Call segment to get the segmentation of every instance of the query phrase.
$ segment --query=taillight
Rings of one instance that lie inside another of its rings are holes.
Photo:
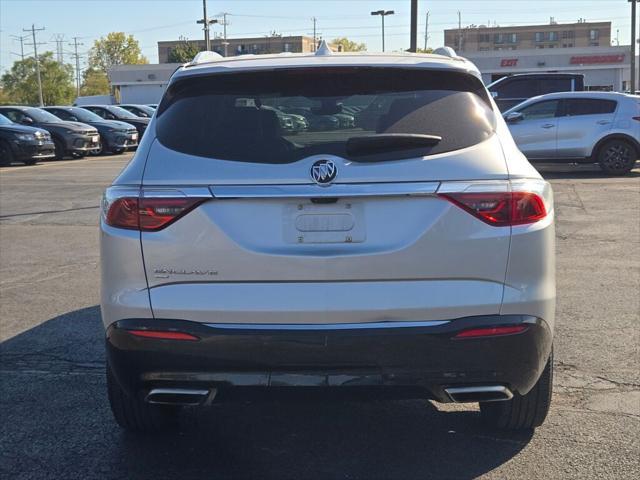
[[[523,191],[515,191],[511,192],[457,192],[443,193],[439,195],[488,224],[494,226],[505,226],[529,224],[539,221],[546,216],[547,212],[543,198],[536,193]]]
[[[166,227],[188,213],[209,198],[197,197],[186,197],[154,196],[148,197],[136,195],[132,197],[131,190],[123,191],[126,195],[119,196],[117,188],[107,190],[103,203],[103,217],[106,224],[118,228],[146,231],[157,231]]]
[[[453,337],[457,339],[466,338],[491,337],[516,334],[524,332],[528,329],[528,325],[514,325],[512,326],[506,326],[484,327],[464,330]]]
[[[128,333],[135,336],[147,338],[151,338],[165,340],[199,341],[199,337],[188,333],[176,331],[162,330],[127,330]]]

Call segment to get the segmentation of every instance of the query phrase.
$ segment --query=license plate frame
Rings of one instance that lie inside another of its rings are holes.
[[[283,235],[285,243],[306,245],[311,244],[330,244],[361,243],[366,240],[366,232],[364,206],[362,202],[341,201],[331,204],[316,204],[306,200],[300,200],[299,202],[286,204],[283,213]]]

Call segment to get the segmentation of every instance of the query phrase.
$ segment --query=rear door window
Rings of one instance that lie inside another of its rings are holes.
[[[541,95],[549,93],[570,91],[572,90],[571,85],[572,82],[570,78],[542,78],[538,80],[538,91],[536,95]]]
[[[494,131],[495,119],[486,91],[479,79],[465,73],[395,68],[306,68],[196,76],[177,81],[169,88],[157,112],[157,139],[168,148],[191,155],[244,162],[271,163],[290,163],[315,154],[332,154],[359,161],[380,161],[435,154],[468,147],[488,139]],[[352,146],[365,144],[352,139],[365,136],[385,140],[375,148],[356,149]]]
[[[617,105],[617,102],[613,100],[597,99],[579,98],[570,99],[565,99],[564,114],[566,116],[597,115],[614,113]]]
[[[514,79],[512,80],[505,80],[504,85],[500,86],[497,91],[499,98],[503,99],[514,98],[528,98],[536,95],[537,90],[536,79]]]

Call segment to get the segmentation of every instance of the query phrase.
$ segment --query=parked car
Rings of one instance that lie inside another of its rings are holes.
[[[554,210],[551,189],[518,149],[473,64],[458,58],[403,54],[332,56],[323,45],[316,54],[247,58],[240,62],[224,58],[176,69],[144,143],[103,196],[101,222],[101,312],[106,331],[108,395],[116,421],[128,430],[154,430],[163,427],[182,405],[206,405],[253,391],[305,389],[312,395],[361,392],[374,398],[383,391],[447,402],[480,402],[480,416],[492,426],[526,430],[542,424],[549,408],[552,386],[552,345],[555,307]],[[242,98],[269,99],[280,105],[305,104],[308,108],[323,103],[322,111],[337,110],[336,100],[375,94],[392,100],[371,132],[347,128],[305,133],[304,142],[290,142],[279,128],[276,112],[238,104]]]
[[[128,149],[137,147],[138,143],[138,132],[134,126],[125,122],[110,120],[105,120],[92,112],[79,107],[55,106],[43,108],[63,120],[81,122],[92,126],[96,128],[100,135],[99,147],[93,153],[97,155],[107,152],[115,154],[120,154]]]
[[[148,106],[154,109],[154,110],[157,109],[158,105],[159,104],[145,104]]]
[[[132,125],[138,130],[138,142],[142,139],[150,120],[149,118],[145,118],[139,117],[124,109],[118,106],[112,105],[85,105],[81,107],[92,112],[106,120],[118,120]]]
[[[318,131],[323,130],[332,130],[340,128],[340,120],[334,115],[319,115],[312,112],[310,108],[294,107],[283,107],[282,109],[285,113],[303,116],[307,121],[309,131],[310,130]]]
[[[625,94],[609,92],[570,92],[550,94],[532,98],[508,110],[504,115],[514,139],[523,153],[532,161],[555,161],[579,163],[598,163],[603,171],[612,175],[622,175],[631,171],[640,155],[640,97]]]
[[[139,117],[146,118],[151,118],[155,112],[155,108],[147,105],[127,104],[121,104],[117,106],[122,108]]]
[[[12,121],[19,124],[44,129],[50,133],[55,147],[55,159],[63,159],[66,155],[75,158],[82,158],[99,147],[99,135],[97,129],[81,122],[64,121],[52,114],[40,108],[20,106],[0,106],[0,113],[7,117]]]
[[[488,85],[487,87],[501,111],[505,111],[529,98],[549,93],[573,91],[584,91],[584,75],[572,73],[537,73],[535,74],[519,74],[503,77]]]
[[[21,162],[27,165],[33,165],[39,160],[51,158],[55,157],[54,145],[50,135],[47,131],[42,129],[20,125],[13,122],[8,118],[0,114],[0,165],[8,165],[15,161]]]

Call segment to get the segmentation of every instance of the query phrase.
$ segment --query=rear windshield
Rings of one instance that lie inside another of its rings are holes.
[[[356,161],[381,161],[437,154],[471,146],[489,138],[494,131],[495,119],[486,91],[480,80],[468,74],[420,69],[384,68],[299,68],[291,69],[220,74],[186,78],[171,85],[159,107],[157,117],[157,133],[159,141],[170,149],[191,155],[244,162],[269,163],[290,163],[312,155],[330,154]],[[364,142],[351,140],[357,137],[367,137]],[[358,149],[361,144],[370,147]]]

